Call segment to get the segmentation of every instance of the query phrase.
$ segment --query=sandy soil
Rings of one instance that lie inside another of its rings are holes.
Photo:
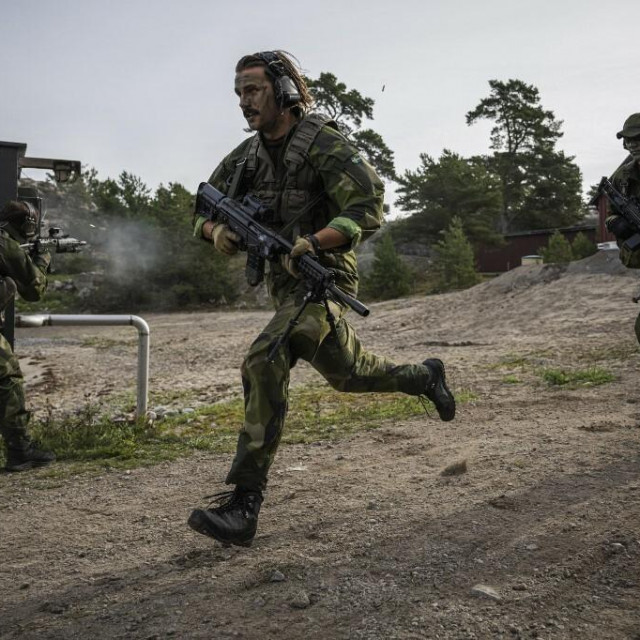
[[[251,549],[224,548],[187,528],[185,521],[192,507],[203,505],[203,496],[220,490],[230,457],[204,454],[150,468],[53,479],[44,471],[0,476],[0,608],[0,638],[228,638],[481,639],[488,638],[605,639],[640,638],[640,416],[638,385],[640,357],[632,330],[638,307],[630,301],[640,284],[636,274],[625,272],[609,257],[598,256],[570,269],[523,267],[464,292],[376,304],[369,319],[353,319],[368,347],[403,362],[441,356],[454,389],[474,392],[476,399],[460,406],[456,421],[444,424],[436,416],[387,422],[383,428],[331,444],[283,447],[275,463],[256,541]],[[86,398],[134,390],[137,334],[133,328],[52,328],[18,331],[18,347],[29,382],[29,400],[34,411],[44,411],[46,399],[59,409],[82,405]],[[146,316],[152,330],[151,390],[189,389],[197,391],[195,402],[210,402],[238,393],[241,355],[270,314],[263,311]],[[538,374],[542,368],[586,369],[598,366],[616,375],[615,383],[571,389],[546,385]],[[307,365],[297,367],[292,384],[321,382]],[[467,471],[454,475],[442,474],[449,465],[465,460]]]

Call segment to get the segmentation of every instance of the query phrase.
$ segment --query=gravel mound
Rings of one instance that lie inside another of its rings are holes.
[[[568,276],[586,274],[603,274],[623,277],[637,280],[640,276],[640,271],[627,269],[620,261],[617,250],[602,250],[587,258],[569,263],[559,264],[525,265],[517,267],[479,286],[502,293],[525,289],[536,285],[549,283]]]

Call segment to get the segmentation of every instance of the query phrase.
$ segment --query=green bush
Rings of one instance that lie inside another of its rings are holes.
[[[579,232],[575,237],[571,245],[572,252],[574,260],[579,260],[591,256],[597,252],[597,246],[591,241],[587,237],[583,232]]]
[[[573,259],[573,255],[570,243],[563,234],[562,234],[556,229],[550,238],[547,247],[539,249],[539,254],[542,255],[544,263],[568,263]]]
[[[363,279],[363,293],[368,296],[379,299],[391,299],[406,296],[412,292],[412,271],[406,266],[397,253],[390,233],[385,233],[374,249],[374,261],[371,273]]]

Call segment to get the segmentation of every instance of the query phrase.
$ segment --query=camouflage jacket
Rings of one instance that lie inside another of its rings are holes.
[[[631,160],[621,165],[614,173],[611,178],[612,185],[626,197],[635,198],[640,204],[640,166],[636,161]],[[623,264],[629,268],[640,269],[640,251],[636,251],[632,252],[623,247],[621,242],[618,242],[620,249],[620,258]]]
[[[290,131],[274,165],[259,133],[248,138],[229,154],[212,173],[208,182],[224,193],[229,192],[238,163],[246,160],[247,164],[240,187],[234,197],[252,194],[275,212],[271,225],[277,231],[285,230],[285,235],[293,240],[295,236],[315,232],[327,226],[341,232],[350,242],[346,245],[335,250],[321,252],[319,259],[324,266],[334,269],[338,286],[355,295],[358,281],[357,264],[354,250],[358,243],[379,229],[383,215],[384,186],[372,167],[326,117],[312,115],[306,117]],[[271,263],[267,283],[272,294],[291,285],[289,275],[276,263]]]
[[[40,299],[46,290],[47,284],[46,272],[49,260],[48,254],[37,255],[32,259],[25,250],[21,248],[19,243],[4,229],[0,227],[0,308],[4,309],[17,289],[18,293],[27,301],[36,301]]]

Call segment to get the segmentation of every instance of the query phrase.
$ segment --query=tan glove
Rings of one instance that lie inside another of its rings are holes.
[[[229,256],[233,255],[238,252],[239,248],[237,244],[241,239],[239,235],[231,230],[226,224],[216,224],[213,229],[212,236],[213,243],[216,249],[222,253]]]
[[[33,263],[44,272],[48,274],[52,259],[51,255],[49,251],[45,251],[41,253],[36,253],[32,258]]]
[[[315,256],[316,252],[313,244],[306,235],[305,237],[298,236],[295,241],[292,249],[289,255],[282,255],[282,265],[287,272],[295,278],[298,279],[301,277],[298,269],[296,265],[296,259],[307,253],[309,253]]]

